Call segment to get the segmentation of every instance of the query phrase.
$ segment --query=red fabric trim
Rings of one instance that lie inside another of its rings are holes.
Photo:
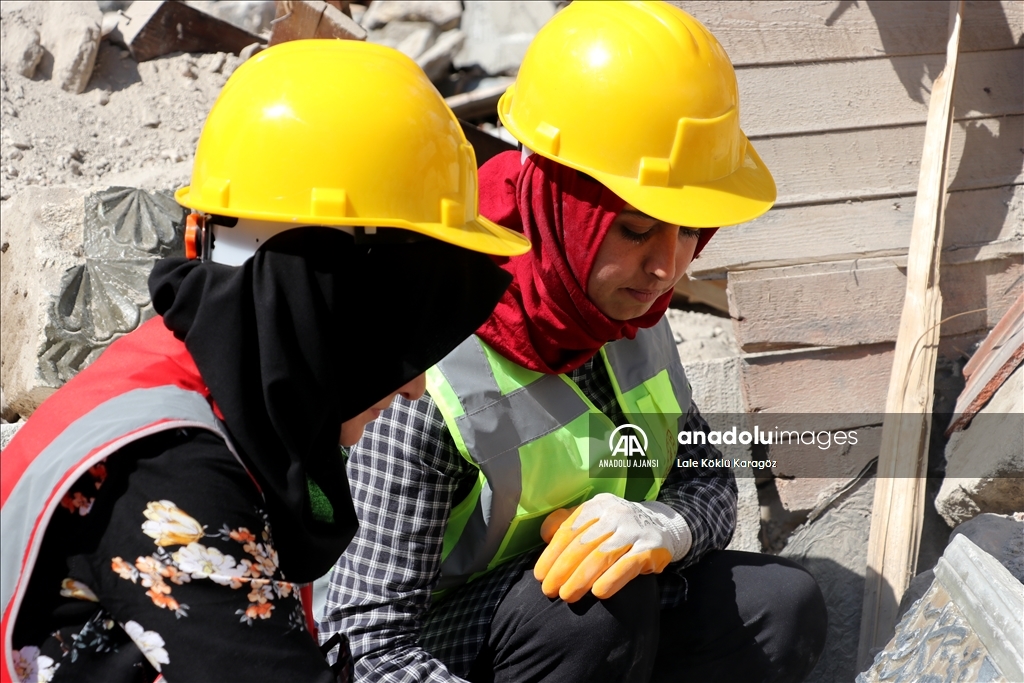
[[[213,403],[209,392],[183,342],[179,341],[163,324],[162,318],[157,317],[144,323],[134,331],[112,343],[97,360],[50,397],[37,409],[4,450],[0,465],[0,506],[5,505],[11,493],[35,457],[73,423],[104,402],[135,389],[172,385],[201,394]],[[13,654],[8,648],[11,623],[19,588],[0,620],[0,683],[14,683]],[[78,467],[67,469],[42,509],[48,509],[55,494]],[[115,441],[122,441],[126,435],[122,435],[92,450],[79,461],[79,465]],[[25,553],[31,552],[41,528],[37,524]]]
[[[183,342],[177,340],[163,324],[162,318],[156,317],[143,324],[136,330],[112,343],[97,360],[44,402],[18,432],[4,451],[0,467],[0,505],[5,504],[11,492],[35,456],[45,448],[67,427],[100,404],[134,389],[173,385],[202,394],[209,399],[210,393]]]
[[[314,641],[319,645],[318,636],[318,631],[315,618],[313,612],[313,589],[312,584],[304,584],[299,587],[299,593],[300,601],[305,616],[307,628]]]

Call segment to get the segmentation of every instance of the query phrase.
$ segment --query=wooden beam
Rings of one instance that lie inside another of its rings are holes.
[[[758,153],[775,176],[778,188],[777,208],[800,205],[862,200],[877,197],[903,198],[915,194],[918,184],[920,154],[925,138],[925,125],[915,124],[888,128],[850,130],[787,136],[753,142]],[[1024,140],[1024,115],[1018,114],[957,124],[953,129],[950,151],[950,191],[991,188],[1024,183],[1020,146],[1009,143],[1014,140]],[[1024,65],[1024,49],[1019,56]]]
[[[732,272],[728,276],[730,309],[737,342],[745,353],[809,346],[851,346],[895,341],[899,330],[907,280],[905,256],[850,260]],[[1012,305],[1024,276],[1024,256],[958,263],[948,260],[961,252],[944,252],[941,285],[944,322],[941,335],[950,336],[977,332],[984,334],[995,325]]]
[[[870,59],[888,55],[942,54],[945,50],[945,31],[948,19],[943,2],[850,2],[795,0],[764,2],[760,0],[672,0],[671,4],[681,7],[703,23],[719,39],[734,65],[741,68],[753,64],[787,64],[804,62]],[[1024,28],[1024,4],[1018,0],[986,1],[967,2],[961,52],[1010,48],[1019,45]]]
[[[1024,360],[1024,293],[1021,293],[1013,304],[994,328],[963,369],[966,385],[958,399],[953,417],[945,433],[948,437],[955,431],[966,429],[973,418],[997,391],[1004,382]]]
[[[924,512],[927,460],[942,305],[939,287],[941,253],[952,121],[952,102],[960,40],[964,1],[950,2],[950,26],[945,65],[932,89],[909,253],[906,295],[890,378],[869,537],[857,671],[867,670],[876,652],[885,647],[894,630],[899,602],[915,572]]]
[[[944,65],[942,54],[867,60],[763,66],[737,70],[737,79],[741,95],[741,126],[759,151],[758,140],[765,136],[796,135],[808,132],[926,123],[928,111],[928,96],[933,78]],[[961,84],[954,102],[954,116],[957,121],[1022,112],[1021,91],[1024,80],[1024,50],[1015,48],[977,53],[961,57]],[[760,35],[770,35],[770,31],[762,29]]]
[[[752,222],[720,230],[689,269],[690,274],[699,278],[718,277],[740,271],[879,257],[907,255],[916,204],[915,196],[901,198],[877,199],[775,209]],[[996,188],[949,193],[946,207],[947,225],[944,249],[944,263],[991,260],[1024,254],[1024,239],[1020,227],[1024,222],[1024,184]],[[806,173],[808,167],[795,172]]]

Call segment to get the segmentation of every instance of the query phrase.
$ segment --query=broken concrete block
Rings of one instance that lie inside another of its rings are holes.
[[[153,315],[146,281],[156,259],[183,253],[184,210],[167,194],[117,187],[83,197],[79,190],[30,187],[3,207],[2,228],[4,249],[2,255],[0,313],[4,320],[0,350],[4,398],[3,417],[29,416],[44,399],[98,356],[108,344]]]
[[[1018,581],[1024,582],[1024,513],[1015,513],[1015,515],[999,515],[987,513],[979,515],[957,527],[949,536],[950,540],[957,535],[964,535],[973,543],[1000,562]],[[930,587],[934,578],[934,570],[927,570],[914,577],[901,599],[898,614],[900,619]]]
[[[3,205],[0,232],[0,314],[4,322],[0,329],[0,368],[2,372],[4,403],[2,409],[3,419],[12,420],[18,415],[27,416],[57,387],[46,383],[39,370],[38,352],[45,344],[45,332],[52,295],[60,291],[60,283],[64,272],[84,262],[83,237],[84,205],[81,192],[73,189],[29,186]]]
[[[555,13],[555,3],[547,0],[506,0],[502,1],[466,0],[460,28],[468,35],[463,48],[455,57],[454,63],[457,68],[479,66],[488,74],[514,73],[518,68],[529,44],[537,32]]]
[[[0,424],[0,450],[5,448],[20,428],[25,423],[23,420],[16,423],[6,423]]]
[[[396,21],[427,21],[436,26],[441,32],[458,27],[462,13],[462,3],[457,0],[375,0],[362,16],[360,22],[365,29],[374,30]]]
[[[882,681],[1024,681],[1024,586],[994,558],[962,535],[955,535],[935,568],[935,579],[929,589],[901,620],[891,641],[875,658],[870,668],[856,678],[857,683],[876,683]]]
[[[954,527],[981,513],[1010,514],[1024,509],[1024,368],[1018,368],[1003,384],[984,408],[975,415],[969,429],[953,433],[946,447],[946,474],[935,502],[936,508],[948,525]]]
[[[465,33],[458,29],[453,29],[441,34],[436,40],[434,44],[416,58],[417,63],[423,70],[431,81],[439,80],[447,73],[456,53],[460,50],[465,40]]]
[[[852,680],[858,670],[856,666],[871,514],[874,496],[874,478],[866,478],[859,482],[812,523],[804,525],[795,530],[780,555],[798,562],[814,576],[825,598],[828,614],[828,630],[825,648],[817,664],[804,683],[827,683]]]
[[[417,58],[433,45],[438,33],[437,27],[428,22],[413,22],[397,21],[389,24],[382,29],[370,32],[367,41],[394,48],[413,59]]]
[[[271,23],[275,17],[276,9],[274,0],[245,0],[226,2],[211,0],[191,0],[188,4],[206,13],[228,22],[253,34],[262,34],[271,29]]]
[[[269,46],[293,40],[314,38],[335,39],[366,40],[367,35],[366,31],[338,8],[320,0],[281,0],[276,3],[277,11]]]
[[[125,12],[117,28],[121,39],[138,63],[174,52],[206,53],[211,52],[230,52],[237,55],[246,46],[263,41],[259,36],[181,2],[149,0],[140,0],[133,3]]]
[[[1024,583],[1024,512],[1013,515],[1001,515],[984,513],[958,526],[950,536],[950,540],[959,535],[964,535],[973,543],[1000,562],[1019,582]]]
[[[40,44],[40,36],[37,30],[13,21],[6,32],[2,45],[2,52],[3,64],[7,69],[27,78],[32,78],[44,53],[44,49]]]
[[[86,88],[94,67],[101,37],[102,14],[95,3],[73,2],[49,2],[43,4],[43,21],[40,37],[42,46],[53,55],[52,79],[64,90],[74,93],[81,93]]]

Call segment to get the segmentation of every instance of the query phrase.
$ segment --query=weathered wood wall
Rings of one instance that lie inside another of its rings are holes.
[[[779,192],[777,207],[759,220],[721,230],[690,270],[692,278],[728,280],[730,312],[744,352],[768,352],[745,358],[742,376],[748,411],[859,413],[883,411],[906,282],[906,262],[931,84],[943,66],[949,8],[947,2],[868,2],[676,2],[716,34],[735,64],[741,95],[741,125],[776,178]],[[981,308],[985,311],[959,316],[944,325],[941,353],[957,357],[997,322],[1024,285],[1024,2],[967,2],[956,94],[942,279],[943,318]]]

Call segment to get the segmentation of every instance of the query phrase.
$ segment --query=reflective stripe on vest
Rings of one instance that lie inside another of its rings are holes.
[[[114,342],[97,360],[45,401],[5,448],[0,463],[0,544],[0,652],[0,681],[17,680],[13,659],[12,641],[15,622],[49,521],[70,487],[88,469],[130,443],[155,433],[180,428],[204,428],[222,437],[236,459],[244,466],[222,429],[210,401],[208,391],[185,345],[168,331],[158,317],[141,324],[138,329]]]
[[[602,415],[567,376],[537,374],[510,362],[473,335],[428,372],[428,390],[438,406],[463,457],[480,469],[480,478],[472,492],[452,510],[445,536],[439,590],[457,585],[521,553],[542,545],[538,530],[546,515],[554,509],[575,505],[603,491],[624,495],[626,477],[590,478],[589,463],[590,421]],[[621,340],[606,345],[600,352],[624,415],[643,414],[648,421],[644,426],[667,449],[666,437],[674,443],[690,403],[690,392],[667,320],[662,320],[656,327],[640,330],[635,340]],[[674,459],[674,449],[659,469],[645,497],[654,498]],[[602,416],[611,431],[612,423]]]
[[[0,537],[3,543],[0,558],[0,599],[3,611],[5,660],[13,672],[13,661],[9,659],[14,623],[50,518],[73,483],[91,467],[132,442],[158,432],[181,428],[202,428],[224,436],[207,400],[200,394],[173,385],[131,391],[101,404],[74,422],[35,457],[13,488],[0,516]]]

